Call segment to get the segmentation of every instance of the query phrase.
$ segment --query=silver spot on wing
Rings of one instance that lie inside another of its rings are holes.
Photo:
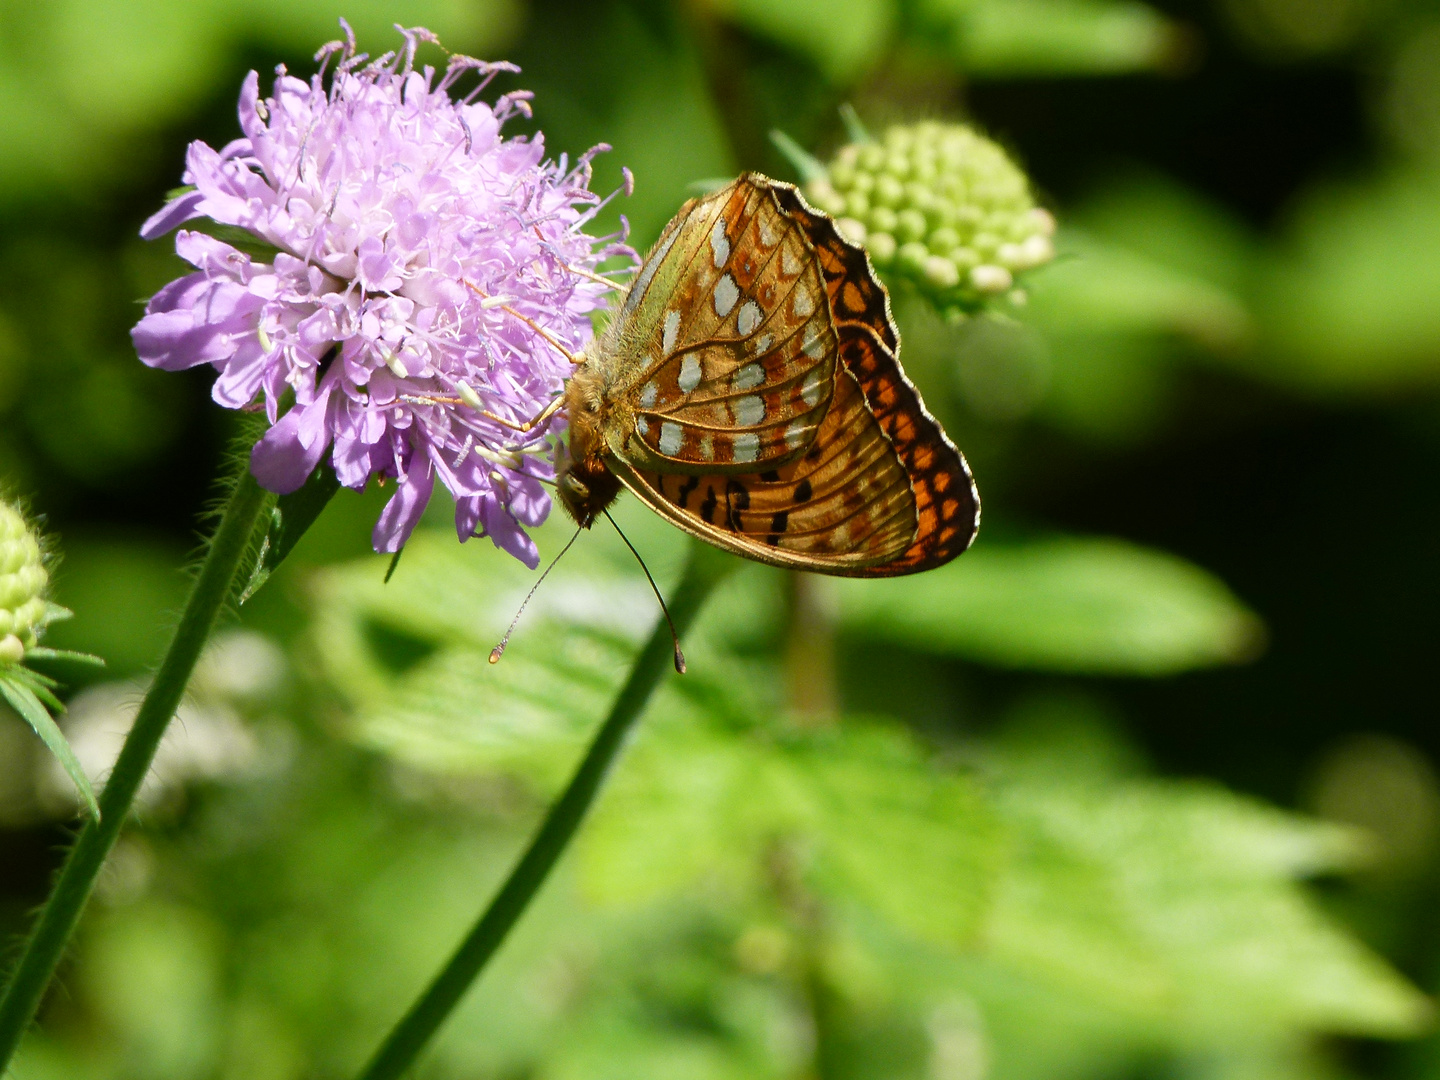
[[[732,385],[739,390],[751,390],[765,382],[766,375],[764,367],[759,362],[750,362],[738,369],[732,378]]]
[[[673,422],[667,421],[662,423],[659,444],[659,450],[661,454],[672,457],[679,453],[682,442],[683,434],[681,426]]]
[[[801,395],[806,404],[812,408],[818,404],[822,396],[826,380],[824,371],[819,368],[812,368],[807,374],[802,384]]]
[[[662,353],[667,356],[673,351],[676,341],[681,317],[679,311],[672,309],[665,314],[662,333]]]
[[[717,219],[712,229],[710,238],[714,267],[719,269],[724,267],[730,256],[731,247],[724,228],[724,217]]]
[[[745,427],[754,427],[764,421],[766,411],[763,399],[757,395],[748,395],[735,400],[733,407],[735,417],[738,424]]]
[[[714,289],[714,305],[716,313],[721,319],[725,318],[734,307],[739,298],[739,290],[732,276],[727,273],[721,276]]]
[[[759,435],[753,432],[745,432],[735,436],[733,443],[733,460],[737,463],[750,463],[755,461],[758,455],[759,445]]]
[[[759,325],[763,316],[762,308],[753,300],[748,300],[742,305],[737,318],[737,331],[743,336],[749,336]]]
[[[677,381],[682,392],[688,393],[694,390],[702,380],[702,370],[700,361],[698,356],[693,352],[685,355],[682,361],[681,368]]]

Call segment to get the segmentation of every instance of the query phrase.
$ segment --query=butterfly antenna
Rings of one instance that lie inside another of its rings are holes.
[[[579,527],[558,555],[553,559],[528,592],[502,639],[492,650],[489,656],[489,664],[495,664],[499,662],[518,623],[527,605],[549,573],[568,551],[578,537],[581,531]]]
[[[670,630],[674,649],[674,666],[678,674],[685,674],[687,670],[685,658],[681,649],[679,637],[665,601],[642,557],[614,520],[607,510],[602,511],[639,563],[659,603]]]

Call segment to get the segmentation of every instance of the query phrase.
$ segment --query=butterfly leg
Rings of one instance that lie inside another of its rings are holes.
[[[527,433],[547,422],[564,404],[564,396],[556,397],[536,416],[519,424],[484,409],[477,393],[462,381],[459,385],[461,392],[460,397],[400,395],[399,400],[409,404],[422,405],[466,405],[487,418],[505,427],[518,432]]]
[[[508,304],[505,298],[492,296],[473,283],[465,281],[465,285],[482,298],[482,307],[497,307],[526,324],[574,365],[583,364],[583,357],[573,353],[543,327]]]
[[[562,406],[564,401],[564,397],[557,397],[548,404],[539,414],[527,421],[518,424],[483,409],[477,410],[484,416],[510,429],[524,433],[531,431],[548,421]]]

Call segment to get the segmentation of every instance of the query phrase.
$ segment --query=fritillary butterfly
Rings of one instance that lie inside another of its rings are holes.
[[[681,529],[733,553],[783,567],[864,578],[933,569],[966,550],[979,527],[979,498],[966,461],[928,411],[898,362],[899,340],[885,291],[862,248],[845,241],[830,218],[810,207],[794,187],[753,173],[683,207],[645,259],[614,319],[579,363],[563,397],[570,424],[569,457],[558,480],[559,499],[580,525],[588,527],[625,487]]]

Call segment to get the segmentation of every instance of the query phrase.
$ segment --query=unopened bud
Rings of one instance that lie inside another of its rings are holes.
[[[828,168],[828,177],[810,183],[804,190],[814,205],[834,215],[842,235],[868,247],[876,267],[906,279],[948,313],[974,312],[1014,288],[1017,277],[1053,259],[1055,220],[1049,212],[1035,205],[1026,177],[997,144],[964,125],[926,122],[890,128],[878,142],[844,146]]]
[[[0,663],[16,663],[24,658],[25,650],[35,646],[48,610],[45,594],[48,578],[39,538],[16,509],[0,501]]]

